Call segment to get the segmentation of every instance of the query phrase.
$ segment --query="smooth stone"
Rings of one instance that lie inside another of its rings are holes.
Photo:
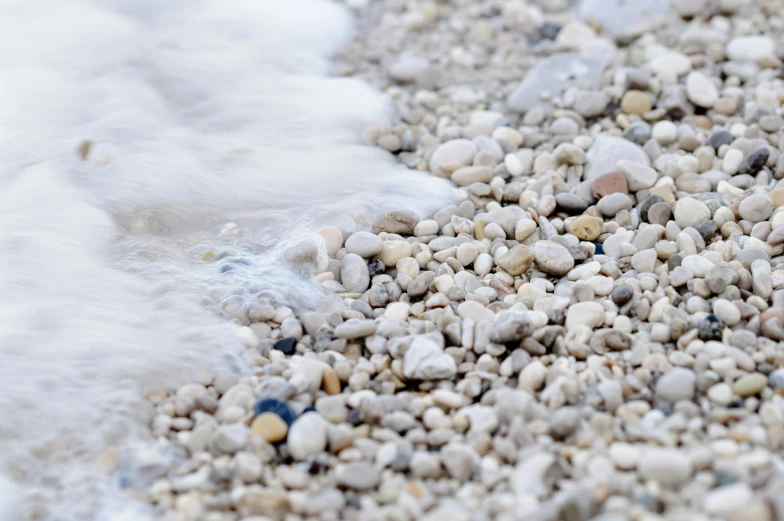
[[[594,197],[598,199],[614,193],[628,194],[629,190],[627,181],[625,175],[619,172],[611,172],[595,178],[592,185],[591,189]]]
[[[734,520],[747,519],[767,519],[764,517],[755,517],[755,515],[746,516],[745,508],[753,498],[754,493],[747,483],[740,482],[722,486],[707,492],[703,499],[703,508],[706,513],[724,518],[727,513],[734,512],[738,515],[725,518]],[[773,519],[766,513],[768,521]]]
[[[770,154],[768,147],[764,146],[751,152],[751,153],[744,157],[739,166],[738,173],[742,175],[755,175],[765,166]]]
[[[379,483],[381,478],[379,469],[369,462],[363,461],[359,461],[340,465],[337,468],[335,474],[338,484],[344,487],[361,491],[366,491],[374,489]]]
[[[589,215],[583,215],[578,217],[569,224],[569,231],[580,239],[587,241],[592,241],[599,237],[603,228],[604,222],[601,218]]]
[[[752,373],[740,377],[733,385],[733,391],[738,395],[743,398],[759,394],[767,385],[768,379],[766,376],[760,373]]]
[[[650,209],[653,205],[657,203],[664,202],[663,198],[657,195],[651,195],[642,202],[638,208],[638,213],[640,217],[643,221],[648,222],[648,213]]]
[[[611,294],[611,298],[618,307],[622,306],[631,300],[634,295],[634,291],[632,287],[626,284],[621,284],[614,289]]]
[[[631,261],[632,266],[638,273],[652,273],[655,267],[657,257],[656,250],[648,249],[639,252],[633,255]]]
[[[286,422],[274,413],[266,412],[256,417],[252,422],[250,428],[252,432],[261,437],[266,441],[270,443],[276,443],[286,438],[288,431],[288,426]]]
[[[429,165],[431,172],[436,172],[443,166],[455,164],[458,167],[466,166],[471,164],[477,152],[477,147],[473,142],[467,139],[455,139],[444,143],[439,146],[430,157]]]
[[[679,200],[675,205],[674,212],[675,221],[681,229],[694,226],[701,222],[711,218],[711,211],[705,204],[691,197],[687,197]]]
[[[403,374],[407,379],[430,380],[451,379],[457,374],[457,366],[453,357],[443,351],[443,349],[427,337],[419,336],[414,339],[405,354],[403,362]]]
[[[717,150],[723,145],[730,145],[734,141],[734,137],[731,132],[725,129],[717,129],[710,134],[708,141],[708,145]]]
[[[350,253],[345,256],[341,262],[341,283],[347,292],[363,293],[367,290],[370,282],[370,278],[368,266],[365,260],[360,256],[354,253]]]
[[[770,261],[770,256],[764,249],[753,247],[748,247],[741,250],[734,256],[732,260],[735,260],[741,263],[746,269],[750,270],[753,262],[759,260]]]
[[[285,337],[278,340],[273,344],[273,348],[281,352],[286,355],[291,355],[296,352],[296,348],[297,342],[296,338],[290,337]]]
[[[628,160],[620,160],[617,164],[618,171],[622,173],[625,177],[630,191],[636,191],[652,187],[658,178],[658,173],[652,168],[646,165],[639,164]]]
[[[774,210],[774,204],[770,197],[764,194],[758,194],[749,196],[742,200],[738,208],[738,212],[743,219],[756,223],[767,220]]]
[[[690,101],[697,106],[705,108],[711,108],[715,104],[719,97],[719,93],[714,83],[705,75],[698,71],[694,71],[688,74],[686,85],[687,89],[687,95]]]
[[[647,113],[652,109],[652,105],[649,96],[644,92],[636,90],[630,90],[626,92],[622,98],[620,107],[623,112],[627,114],[632,114],[641,115]]]
[[[584,173],[584,179],[594,179],[604,174],[616,171],[619,160],[626,160],[646,166],[650,166],[650,160],[647,154],[640,146],[622,138],[600,133],[594,140],[593,144],[586,154],[587,160]]]
[[[303,461],[313,456],[317,456],[325,450],[328,440],[328,425],[325,419],[315,412],[306,412],[293,423],[290,427],[286,443],[289,452],[294,459],[299,461]]]
[[[628,244],[632,242],[634,237],[634,232],[630,230],[613,234],[604,241],[602,245],[604,254],[610,257],[618,258],[622,257],[622,248],[624,244]]]
[[[376,329],[376,324],[374,320],[370,319],[351,318],[335,328],[334,334],[336,338],[344,338],[350,340],[369,336],[375,333]]]
[[[383,245],[382,239],[375,234],[368,232],[356,232],[349,237],[346,241],[345,247],[348,252],[356,254],[364,258],[368,258],[380,253]]]
[[[604,65],[601,61],[591,58],[584,57],[577,53],[559,53],[541,60],[526,74],[522,82],[510,95],[507,99],[507,107],[513,112],[526,112],[537,106],[546,105],[549,109],[549,103],[544,102],[540,97],[545,91],[558,95],[566,85],[579,81],[585,83],[596,89],[599,88]]]
[[[342,232],[338,228],[331,226],[325,226],[327,227],[322,227],[316,230],[324,239],[327,247],[327,252],[330,257],[334,257],[343,245],[344,239]]]
[[[692,463],[688,456],[682,451],[675,449],[671,449],[646,447],[642,452],[637,468],[640,475],[643,479],[655,480],[664,485],[671,486],[675,486],[684,482],[691,476],[692,470]]]
[[[537,267],[547,273],[560,276],[569,272],[574,266],[574,259],[567,248],[555,242],[542,240],[536,242],[533,249],[533,253]]]
[[[627,194],[620,193],[614,193],[602,198],[597,205],[597,208],[603,215],[611,217],[616,215],[622,210],[631,210],[632,206],[632,201]]]
[[[642,146],[651,138],[652,134],[651,127],[645,123],[638,122],[631,125],[624,131],[624,138],[638,145]]]
[[[648,222],[652,224],[666,225],[672,217],[672,207],[667,202],[657,202],[650,207],[646,215]]]
[[[695,392],[696,377],[693,371],[684,368],[676,367],[660,377],[656,385],[655,391],[656,397],[665,401],[672,403],[682,400],[691,400]]]
[[[579,196],[575,194],[567,192],[562,192],[555,195],[555,199],[557,206],[570,211],[580,211],[584,210],[588,207],[588,203]]]
[[[459,186],[468,186],[476,182],[483,183],[489,183],[493,176],[492,169],[487,166],[467,166],[458,169],[452,173],[451,178],[452,181]]]
[[[768,36],[763,36],[745,36],[733,38],[727,45],[726,53],[730,60],[744,62],[756,62],[763,58],[771,57],[775,57],[775,41]]]
[[[590,302],[581,302],[573,304],[568,309],[566,318],[565,327],[569,330],[573,329],[578,326],[583,325],[592,329],[601,325],[604,319],[604,308],[597,302],[588,301]]]
[[[388,240],[383,242],[381,251],[379,254],[379,258],[388,268],[395,267],[401,259],[411,256],[412,252],[411,244],[405,241]]]

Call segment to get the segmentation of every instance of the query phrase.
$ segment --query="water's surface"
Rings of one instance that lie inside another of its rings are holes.
[[[247,302],[262,294],[299,306],[312,306],[325,295],[308,279],[315,259],[324,254],[323,246],[307,232],[331,223],[347,230],[370,223],[383,211],[394,208],[427,213],[446,203],[449,188],[438,180],[407,172],[387,155],[358,143],[360,129],[393,116],[386,100],[363,83],[326,77],[329,57],[351,36],[351,21],[347,13],[325,0],[271,1],[118,0],[86,1],[8,0],[0,3],[0,520],[16,519],[34,497],[45,519],[142,518],[103,482],[90,480],[88,462],[108,447],[146,438],[148,412],[140,395],[145,386],[160,388],[190,379],[195,372],[225,365],[242,368],[242,331],[214,313],[238,300]],[[281,259],[292,245],[312,253],[309,260],[292,266]],[[198,260],[207,249],[227,256],[215,263]],[[85,139],[93,142],[85,161],[76,150]]]

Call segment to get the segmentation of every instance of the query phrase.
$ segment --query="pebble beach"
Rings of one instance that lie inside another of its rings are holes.
[[[215,274],[205,286],[227,288],[206,307],[242,341],[240,370],[214,366],[191,372],[175,386],[146,382],[143,391],[150,435],[132,451],[118,444],[105,447],[91,464],[117,483],[122,495],[165,521],[784,521],[784,38],[784,2],[777,0],[347,0],[341,4],[354,18],[357,33],[330,58],[330,75],[365,82],[391,100],[393,118],[385,124],[364,124],[356,131],[363,144],[407,172],[403,183],[422,201],[452,200],[433,212],[391,204],[348,225],[308,220],[308,242],[286,246],[275,261],[292,268],[317,298],[288,297],[295,290],[253,293],[242,265],[251,259],[253,226],[240,219],[220,223],[219,241],[203,234],[186,249],[193,268]],[[27,509],[27,519],[45,519],[44,510]]]

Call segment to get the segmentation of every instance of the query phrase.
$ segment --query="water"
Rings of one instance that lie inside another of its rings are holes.
[[[0,4],[0,521],[27,515],[43,519],[142,519],[152,514],[126,497],[112,478],[98,473],[90,462],[110,447],[126,448],[149,439],[149,407],[141,397],[145,388],[170,388],[220,366],[242,370],[248,332],[226,320],[226,314],[263,295],[299,308],[315,306],[329,298],[309,277],[326,252],[312,230],[330,223],[347,231],[364,227],[388,209],[407,209],[424,215],[449,202],[449,187],[442,181],[406,171],[383,152],[360,144],[358,137],[364,126],[388,122],[393,115],[390,102],[363,82],[328,77],[329,59],[352,34],[349,13],[327,0],[272,1],[124,0],[82,1],[2,0]],[[77,151],[85,140],[92,142],[85,161]],[[199,261],[204,252],[214,250],[220,261]]]

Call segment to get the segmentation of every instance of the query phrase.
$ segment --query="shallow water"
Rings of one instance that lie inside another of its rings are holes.
[[[349,79],[327,78],[329,56],[352,36],[349,13],[325,0],[270,1],[87,1],[3,0],[0,6],[0,419],[0,520],[17,519],[20,510],[47,519],[141,519],[143,514],[106,479],[96,479],[88,463],[107,448],[149,438],[143,389],[171,387],[220,366],[242,369],[246,331],[226,321],[223,314],[263,295],[299,307],[314,306],[326,296],[309,278],[326,251],[311,231],[330,223],[347,231],[368,225],[386,209],[410,209],[424,215],[449,202],[448,184],[404,169],[388,155],[359,143],[359,132],[368,125],[388,122],[394,115],[389,101],[365,84]],[[198,260],[209,249],[221,259],[211,262]],[[92,142],[84,161],[78,151],[84,140]]]

